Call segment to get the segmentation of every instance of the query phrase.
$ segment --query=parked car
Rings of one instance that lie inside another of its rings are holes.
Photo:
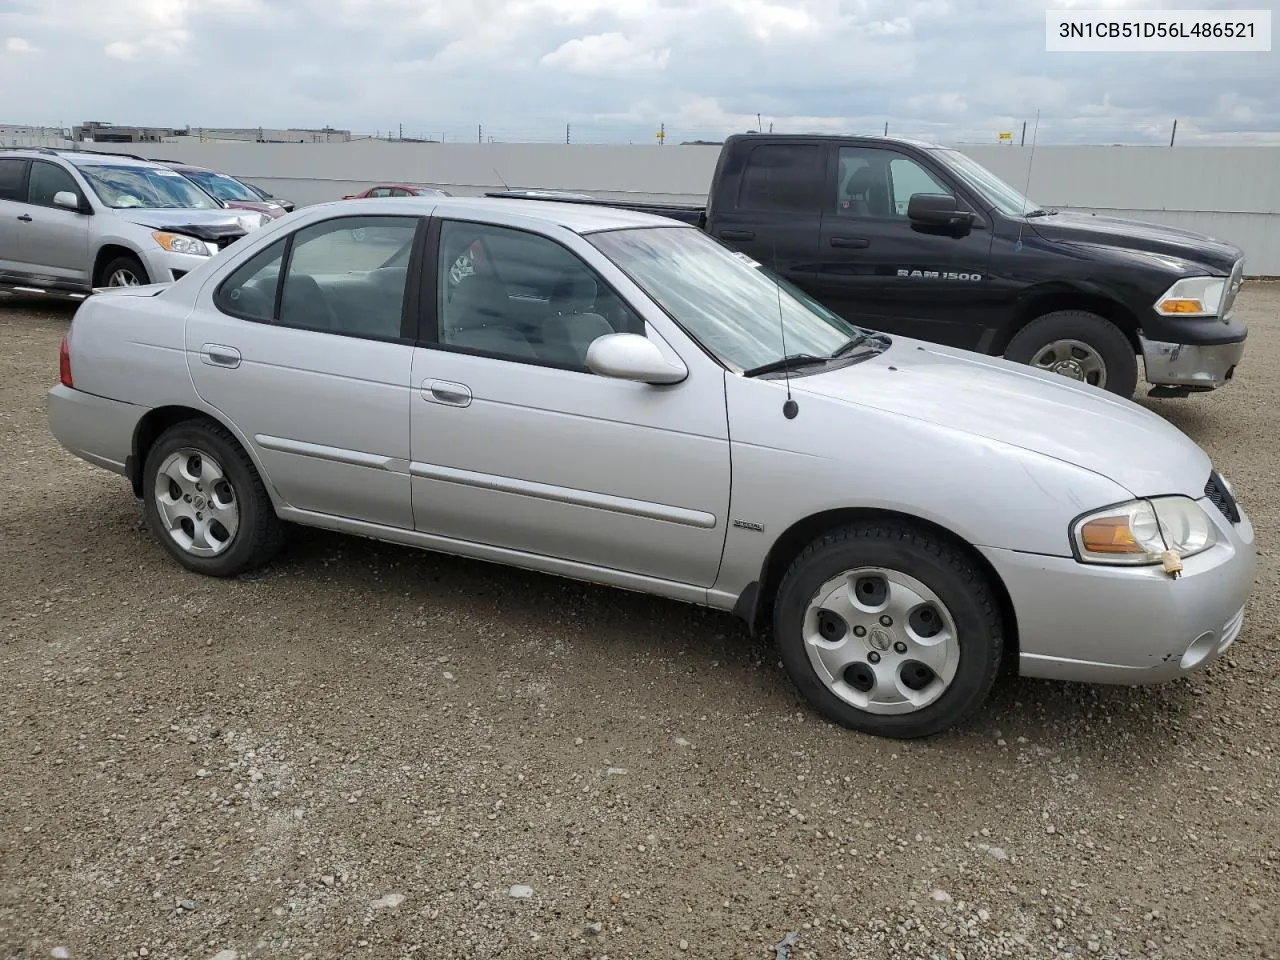
[[[95,287],[173,282],[260,226],[266,218],[261,213],[228,210],[193,183],[164,166],[136,158],[109,153],[31,148],[0,151],[0,291],[76,299],[88,297]]]
[[[343,196],[344,200],[373,198],[418,196],[423,197],[447,197],[452,195],[441,188],[417,184],[394,183],[376,185],[354,194]]]
[[[1129,397],[1136,391],[1140,354],[1152,395],[1169,397],[1216,389],[1230,380],[1242,358],[1248,328],[1231,313],[1243,276],[1244,252],[1235,245],[1183,230],[1136,221],[1045,209],[957,149],[888,137],[745,134],[729,137],[723,145],[705,206],[589,201],[659,214],[695,224],[730,247],[771,267],[844,318],[869,327],[1027,363]]]
[[[485,198],[405,198],[326,203],[271,223],[172,285],[111,290],[80,305],[62,345],[60,381],[48,394],[51,433],[73,454],[128,478],[154,536],[179,564],[207,576],[235,576],[271,559],[289,522],[543,571],[735,612],[754,629],[769,625],[795,686],[826,717],[860,731],[899,738],[932,734],[965,720],[984,700],[1006,656],[1027,676],[1125,684],[1163,682],[1204,668],[1237,639],[1254,578],[1253,525],[1204,451],[1167,421],[1135,403],[1033,367],[857,327],[687,224],[620,209]]]
[[[193,182],[228,208],[250,210],[262,213],[274,220],[284,215],[287,211],[281,204],[261,197],[245,183],[230,175],[210,168],[176,161],[156,159],[152,160],[179,173]]]
[[[276,197],[258,185],[247,181],[240,181],[246,186],[256,195],[262,199],[276,204],[280,206],[287,212],[292,212],[296,209],[296,205],[292,200],[281,199]]]

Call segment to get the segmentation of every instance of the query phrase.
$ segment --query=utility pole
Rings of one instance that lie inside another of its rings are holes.
[[[889,126],[887,120],[884,126],[884,134],[882,134],[886,137],[888,136],[888,132]]]
[[[478,125],[478,137],[477,142],[483,144],[483,136],[482,125]]]
[[[565,131],[565,142],[567,145],[571,143],[570,128],[570,124],[566,122]]]
[[[757,124],[756,133],[763,133],[763,125],[761,115],[758,111],[757,116]]]
[[[1020,145],[1025,146],[1026,122],[1024,119],[1022,126],[1021,137],[1021,141]]]
[[[1177,120],[1175,117],[1173,123],[1170,140],[1170,147],[1174,147],[1174,141],[1176,136]]]

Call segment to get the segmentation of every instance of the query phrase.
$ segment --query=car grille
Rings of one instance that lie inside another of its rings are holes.
[[[1205,496],[1209,498],[1219,510],[1231,523],[1235,524],[1241,522],[1241,516],[1235,499],[1218,472],[1214,470],[1204,488]]]
[[[224,249],[242,237],[242,234],[232,234],[218,237],[213,241],[219,250]]]

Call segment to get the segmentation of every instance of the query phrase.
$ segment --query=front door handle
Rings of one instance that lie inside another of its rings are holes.
[[[239,366],[242,358],[240,353],[236,348],[224,345],[207,343],[202,345],[201,354],[203,362],[211,365],[234,368]]]
[[[869,247],[869,239],[859,237],[837,236],[832,236],[829,243],[832,247],[855,248],[861,249]]]
[[[720,238],[728,240],[751,240],[755,238],[755,231],[743,230],[726,229],[719,232]]]
[[[458,383],[440,380],[425,380],[422,385],[422,396],[426,401],[461,407],[469,406],[473,398],[472,392],[467,386]]]
[[[18,220],[25,222],[32,222],[33,218],[28,214],[25,213],[17,217]]]

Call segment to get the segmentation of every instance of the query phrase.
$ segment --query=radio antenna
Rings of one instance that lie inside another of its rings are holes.
[[[1030,155],[1029,156],[1023,196],[1025,201],[1029,199],[1028,196],[1038,132],[1038,124],[1041,110],[1037,108]],[[1015,249],[1020,250],[1022,243],[1022,235],[1025,225],[1027,209],[1023,209],[1018,231]]]
[[[794,419],[798,412],[798,404],[792,396],[789,371],[785,362],[788,355],[785,338],[785,325],[782,304],[780,277],[778,266],[776,231],[770,231],[771,245],[771,264],[777,301],[779,326],[784,364],[783,369],[786,392],[786,399],[783,406],[783,415],[788,419]],[[766,166],[766,195],[771,201],[771,170]]]

